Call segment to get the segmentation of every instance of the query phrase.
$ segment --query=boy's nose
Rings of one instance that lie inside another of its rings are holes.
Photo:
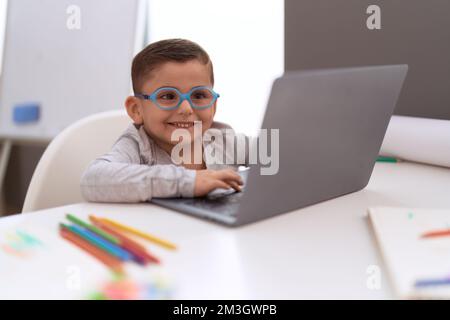
[[[190,114],[193,113],[193,110],[188,100],[184,100],[180,105],[178,109],[178,112],[182,114],[186,113]]]

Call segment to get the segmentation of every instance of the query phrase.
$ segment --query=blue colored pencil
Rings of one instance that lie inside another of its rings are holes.
[[[427,279],[417,280],[415,283],[415,287],[422,287],[437,286],[450,285],[450,278],[443,278],[441,279]]]
[[[133,255],[127,251],[120,247],[104,239],[92,232],[76,225],[70,225],[72,226],[67,226],[70,230],[91,243],[103,250],[115,256],[123,261],[129,261],[133,259]]]

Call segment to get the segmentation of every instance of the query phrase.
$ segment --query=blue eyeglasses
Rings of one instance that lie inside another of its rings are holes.
[[[136,94],[133,96],[143,99],[149,100],[156,104],[161,110],[172,110],[178,108],[184,100],[188,100],[192,108],[197,109],[205,109],[212,106],[220,95],[212,90],[211,88],[204,86],[198,86],[192,88],[190,91],[184,94],[177,89],[172,87],[163,87],[156,90],[151,95],[141,94]]]

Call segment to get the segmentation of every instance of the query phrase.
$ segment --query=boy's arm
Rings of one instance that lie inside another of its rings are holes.
[[[196,174],[195,170],[188,170],[181,166],[169,165],[153,165],[141,164],[138,143],[132,137],[124,136],[118,140],[109,153],[93,161],[83,175],[81,181],[81,192],[84,198],[89,201],[106,202],[141,202],[150,200],[153,197],[192,197],[194,194],[194,187]]]

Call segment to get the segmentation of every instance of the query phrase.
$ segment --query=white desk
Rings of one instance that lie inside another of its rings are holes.
[[[364,190],[253,224],[234,229],[178,213],[149,204],[117,205],[83,203],[40,211],[24,215],[17,215],[0,219],[0,232],[6,226],[34,222],[56,233],[58,223],[64,220],[63,215],[69,211],[83,218],[92,213],[123,221],[129,224],[159,235],[178,244],[180,249],[175,252],[169,252],[162,249],[154,250],[164,262],[164,270],[173,278],[176,289],[174,298],[187,299],[206,299],[239,298],[257,299],[352,298],[370,299],[395,298],[390,288],[388,276],[381,260],[366,214],[367,207],[380,205],[441,208],[450,208],[450,169],[406,163],[377,163],[369,184]],[[366,269],[371,265],[378,265],[381,269],[381,290],[371,290],[365,285],[369,275]],[[48,291],[46,287],[42,287],[38,298],[55,297],[71,297],[64,292],[58,293]],[[95,260],[80,252],[86,266],[106,270]],[[0,285],[0,297],[9,296],[5,288]],[[14,273],[11,277],[20,277],[20,273]],[[0,263],[0,276],[3,267]]]

